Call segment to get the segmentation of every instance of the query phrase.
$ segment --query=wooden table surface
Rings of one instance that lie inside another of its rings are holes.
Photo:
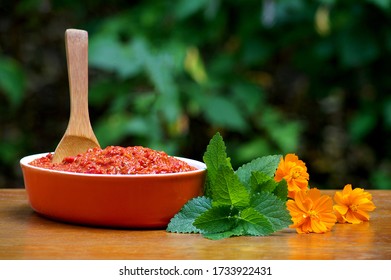
[[[370,222],[357,225],[337,224],[332,231],[324,234],[313,234],[299,235],[292,229],[286,229],[266,237],[237,237],[216,241],[208,240],[197,234],[180,234],[168,233],[164,230],[124,230],[87,227],[63,223],[47,219],[35,213],[29,206],[25,189],[0,189],[0,259],[61,259],[65,260],[74,259],[86,259],[90,260],[105,259],[136,259],[140,260],[181,259],[201,260],[210,259],[264,259],[275,260],[298,259],[334,259],[338,260],[347,259],[391,259],[391,191],[381,190],[370,190],[377,209],[372,213]],[[334,194],[330,191],[322,191],[326,194]]]

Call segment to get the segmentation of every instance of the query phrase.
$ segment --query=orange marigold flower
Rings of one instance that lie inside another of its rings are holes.
[[[307,168],[304,162],[298,158],[295,154],[286,154],[285,159],[281,157],[281,160],[277,168],[274,178],[276,182],[280,182],[283,178],[287,181],[288,189],[288,197],[293,198],[298,191],[305,189],[307,189],[308,185],[309,175],[307,171]]]
[[[298,233],[324,233],[331,230],[336,222],[336,217],[333,211],[333,202],[330,196],[326,195],[321,195],[321,192],[316,187],[308,190],[301,190],[297,192],[294,200],[287,200],[287,209],[289,210],[293,223],[290,227],[295,228]]]
[[[372,200],[372,195],[368,192],[361,188],[352,189],[351,184],[347,184],[342,191],[343,192],[338,191],[335,193],[334,198],[336,205],[334,205],[334,209],[337,219],[339,223],[346,223],[358,224],[369,220],[369,216],[368,212],[372,211],[376,208]]]

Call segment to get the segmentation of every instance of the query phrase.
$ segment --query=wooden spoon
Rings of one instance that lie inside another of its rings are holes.
[[[55,150],[52,162],[57,163],[62,161],[64,157],[73,156],[85,152],[90,148],[100,147],[97,139],[92,129],[90,122],[88,110],[88,34],[85,30],[67,29],[65,33],[65,41],[67,61],[70,92],[70,118],[67,128],[63,137]]]

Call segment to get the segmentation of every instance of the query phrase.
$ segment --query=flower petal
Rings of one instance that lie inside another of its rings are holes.
[[[354,212],[355,217],[362,222],[370,221],[369,220],[370,216],[369,215],[367,212],[361,211],[356,211],[358,212]]]
[[[345,216],[346,221],[353,224],[359,224],[363,222],[362,220],[355,215],[355,212],[349,210]]]
[[[322,195],[319,199],[317,199],[313,206],[316,211],[319,212],[323,212],[332,211],[333,205],[332,206],[332,201],[331,197],[330,197],[326,195]]]
[[[372,211],[376,208],[373,202],[366,199],[367,200],[365,200],[361,203],[359,204],[358,209],[362,210],[363,211]]]
[[[335,211],[336,211],[341,215],[345,215],[349,209],[346,205],[334,205],[333,207]]]
[[[312,223],[311,221],[313,232],[318,233],[324,233],[328,231],[328,229],[325,224],[321,222],[316,220],[312,220]]]

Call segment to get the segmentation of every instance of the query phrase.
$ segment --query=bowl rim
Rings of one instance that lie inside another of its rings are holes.
[[[200,161],[183,157],[173,156],[175,158],[183,161],[198,169],[189,171],[172,173],[154,174],[153,173],[149,174],[99,174],[81,173],[65,171],[55,170],[39,167],[34,166],[29,164],[32,160],[42,157],[54,152],[46,152],[44,153],[40,153],[26,156],[20,159],[20,165],[30,169],[41,171],[48,172],[52,174],[59,174],[77,176],[87,177],[114,178],[136,178],[149,177],[147,178],[156,177],[171,177],[188,175],[200,173],[206,171],[206,164]]]

